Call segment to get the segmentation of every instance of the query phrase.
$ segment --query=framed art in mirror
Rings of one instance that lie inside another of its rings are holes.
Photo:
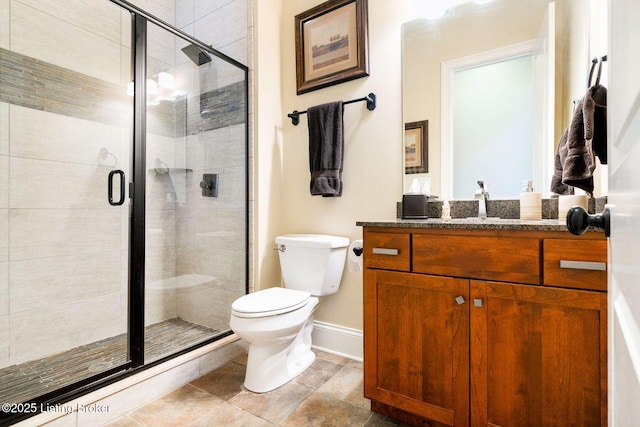
[[[405,151],[405,174],[428,173],[428,120],[405,123],[404,149]]]
[[[367,0],[330,0],[295,16],[296,79],[298,95],[346,81],[369,76],[368,51],[368,29]]]

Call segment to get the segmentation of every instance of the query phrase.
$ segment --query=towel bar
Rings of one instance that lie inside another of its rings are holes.
[[[348,101],[346,101],[342,104],[348,104],[362,101],[366,101],[368,110],[373,111],[376,107],[376,96],[374,93],[370,93],[365,97]],[[300,112],[295,110],[287,115],[292,120],[292,124],[296,126],[299,124],[299,116],[302,114],[306,114],[307,112],[306,110]]]

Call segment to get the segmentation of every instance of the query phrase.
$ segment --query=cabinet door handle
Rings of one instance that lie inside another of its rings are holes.
[[[399,252],[399,249],[382,248],[375,247],[371,249],[373,254],[386,255],[397,256]]]
[[[590,262],[580,261],[560,260],[560,268],[570,269],[587,270],[602,271],[606,271],[606,263],[602,262]]]
[[[474,299],[473,303],[475,307],[482,307],[483,305],[483,300],[481,299]]]
[[[465,303],[465,300],[463,296],[458,296],[455,298],[455,302],[459,305],[461,305]]]

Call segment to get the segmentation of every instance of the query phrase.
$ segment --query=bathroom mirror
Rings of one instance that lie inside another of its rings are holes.
[[[407,193],[415,179],[428,178],[431,182],[431,193],[443,199],[473,198],[477,180],[484,180],[493,199],[518,198],[522,181],[533,180],[536,190],[548,197],[556,143],[571,118],[573,102],[584,94],[593,46],[589,46],[590,0],[495,0],[488,2],[469,1],[450,9],[439,19],[416,19],[402,25],[403,123],[428,120],[428,174],[404,174],[403,191]],[[459,139],[465,135],[469,138],[469,146],[463,146]],[[514,62],[509,72],[496,69]],[[456,167],[456,161],[464,161],[465,154],[468,162]],[[495,94],[502,95],[502,100],[494,100]],[[513,167],[517,159],[524,164]],[[512,175],[504,175],[509,168]]]

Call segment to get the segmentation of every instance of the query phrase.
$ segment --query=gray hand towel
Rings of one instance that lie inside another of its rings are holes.
[[[596,166],[595,157],[597,153],[604,165],[607,161],[606,154],[606,88],[600,85],[590,87],[585,95],[578,103],[574,112],[570,125],[563,135],[557,147],[556,160],[554,175],[552,179],[551,190],[559,194],[567,194],[566,186],[581,188],[592,196],[594,188],[593,173]]]
[[[320,195],[324,197],[340,197],[342,193],[342,177],[344,152],[343,117],[343,101],[337,101],[308,108],[309,146],[309,164],[311,176],[310,189],[311,195]]]
[[[566,145],[568,134],[568,128],[563,133],[557,147],[554,163],[554,173],[551,182],[551,192],[562,195],[574,194],[574,187],[567,185],[562,182],[563,168],[563,163],[567,153],[567,149]]]

